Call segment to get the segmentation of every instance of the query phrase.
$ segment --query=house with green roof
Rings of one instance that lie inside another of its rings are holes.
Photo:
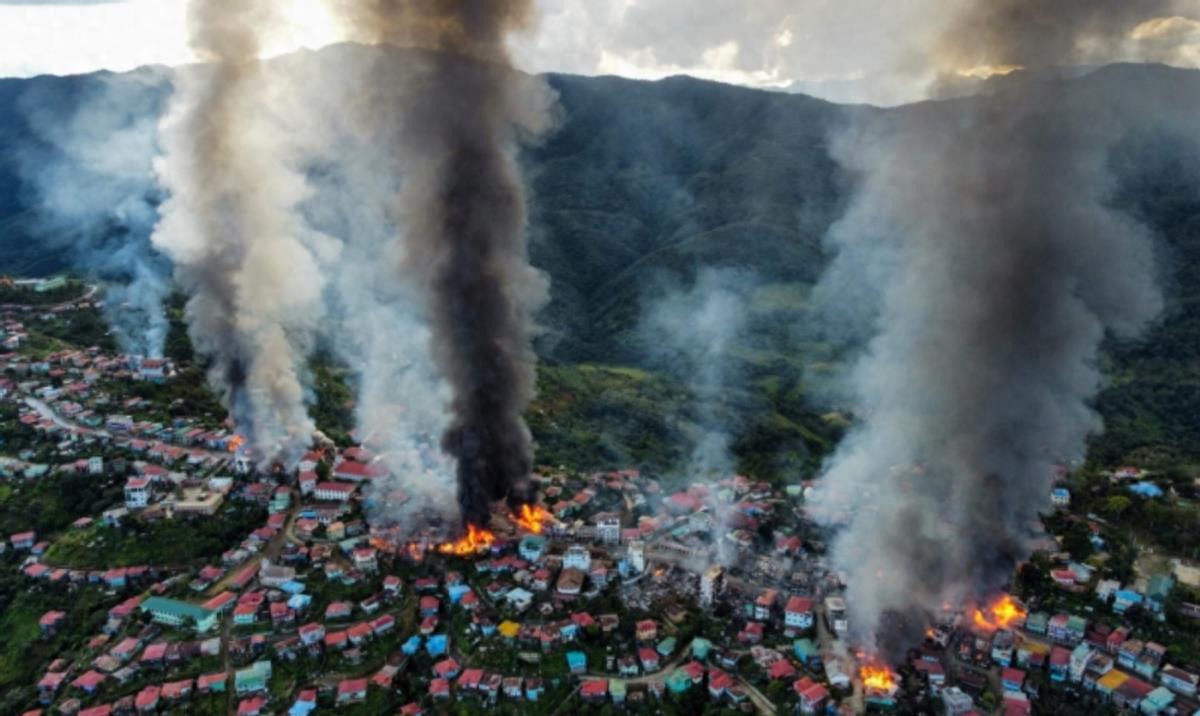
[[[807,638],[798,639],[793,642],[793,650],[795,655],[803,665],[810,666],[820,662],[820,653],[818,648],[811,639]]]
[[[200,606],[179,600],[154,596],[146,599],[138,606],[142,611],[150,614],[155,622],[173,627],[192,626],[199,632],[206,632],[215,627],[217,612]]]
[[[1147,606],[1154,612],[1160,612],[1168,596],[1175,585],[1175,581],[1171,576],[1164,574],[1158,574],[1150,578],[1145,594],[1147,602]]]
[[[706,661],[709,653],[712,647],[712,643],[708,640],[700,637],[695,637],[692,642],[691,647],[693,658],[700,661]]]
[[[621,679],[614,679],[609,679],[609,694],[614,704],[623,704],[626,699],[627,691],[626,682]]]
[[[663,657],[669,657],[675,650],[677,642],[676,638],[673,636],[669,636],[660,641],[657,647],[657,652]]]
[[[688,672],[682,668],[676,668],[665,680],[665,686],[674,694],[680,694],[685,692],[692,687],[693,683],[692,678]]]
[[[1176,697],[1169,689],[1163,686],[1159,686],[1148,694],[1142,701],[1140,705],[1141,712],[1150,716],[1155,716],[1170,707]]]
[[[248,667],[237,671],[235,675],[235,690],[238,695],[242,695],[263,692],[267,690],[269,681],[272,674],[271,662],[267,660],[260,660]]]

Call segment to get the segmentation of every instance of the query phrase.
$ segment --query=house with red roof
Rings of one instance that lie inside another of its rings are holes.
[[[799,700],[800,711],[805,714],[815,714],[823,710],[829,699],[829,692],[823,685],[814,681],[810,677],[806,676],[793,683],[793,688]]]
[[[233,624],[241,626],[252,625],[256,620],[258,612],[258,605],[247,603],[240,603],[234,608],[233,615]]]
[[[150,713],[157,709],[160,695],[160,687],[156,685],[151,685],[142,689],[135,697],[135,706],[140,713]]]
[[[166,642],[156,642],[147,646],[144,650],[140,659],[140,663],[153,666],[162,666],[165,662],[165,658],[168,645]]]
[[[191,694],[194,681],[190,678],[177,681],[164,683],[161,688],[160,696],[164,701],[173,702],[179,701],[188,698]]]
[[[795,678],[797,670],[786,658],[777,660],[767,669],[768,675],[770,679],[778,681],[789,681]]]
[[[217,672],[198,676],[196,683],[196,688],[199,693],[203,694],[219,692],[224,692],[227,680],[227,674],[224,672]]]
[[[348,501],[358,487],[354,484],[334,482],[321,482],[316,485],[313,493],[316,499],[324,501],[341,502]]]
[[[369,623],[363,622],[352,626],[346,631],[350,642],[356,646],[360,646],[368,641],[373,633]]]
[[[325,611],[325,620],[338,620],[350,618],[352,611],[352,603],[341,601],[330,602]]]
[[[356,483],[375,480],[387,475],[387,469],[379,463],[366,464],[353,460],[343,460],[336,465],[333,470],[333,476],[338,479]]]
[[[370,626],[373,633],[377,636],[385,634],[393,630],[395,626],[395,619],[393,615],[389,614],[384,614],[370,622]]]
[[[67,677],[67,672],[47,672],[38,683],[37,687],[40,699],[44,703],[48,703],[53,700],[53,696],[60,690]]]
[[[39,626],[41,631],[44,636],[55,634],[65,621],[66,613],[55,610],[50,610],[43,614],[39,619]]]
[[[1023,670],[1012,667],[1005,667],[1001,673],[1001,680],[1004,691],[1021,691],[1024,685],[1026,675]]]
[[[260,716],[267,703],[265,696],[254,696],[243,700],[239,703],[237,711],[237,716]]]
[[[474,690],[478,689],[484,677],[484,673],[482,669],[474,668],[468,668],[463,670],[457,681],[457,685],[460,690]]]
[[[643,670],[647,672],[657,671],[659,667],[659,654],[655,649],[647,647],[642,647],[638,649],[638,658]]]
[[[325,637],[325,630],[324,626],[316,622],[312,622],[301,626],[298,631],[299,636],[302,644],[309,646],[321,642]]]
[[[110,655],[122,662],[127,661],[133,657],[141,647],[141,643],[136,639],[131,637],[127,637],[118,644],[110,651]]]
[[[813,628],[813,600],[807,597],[797,596],[792,596],[788,601],[785,607],[785,626],[788,631],[797,632]]]
[[[217,612],[223,612],[229,610],[236,600],[236,596],[233,592],[227,591],[222,591],[201,605],[205,609]]]
[[[269,612],[273,627],[278,627],[294,623],[295,619],[295,612],[284,602],[275,602],[270,604]]]
[[[421,616],[425,617],[437,615],[440,608],[440,602],[438,598],[433,596],[422,596],[419,601],[419,611]]]
[[[325,637],[324,641],[326,648],[331,649],[341,650],[345,649],[348,643],[348,636],[346,631],[337,631],[328,633]]]
[[[580,685],[579,690],[580,696],[584,701],[593,703],[605,701],[608,696],[608,679],[587,679]]]
[[[637,641],[654,641],[657,637],[657,623],[652,619],[647,619],[636,622],[635,633]]]
[[[461,668],[457,661],[452,658],[448,658],[436,663],[433,667],[433,672],[436,677],[443,679],[454,679],[460,672]]]
[[[725,695],[735,682],[728,673],[720,669],[714,668],[709,668],[709,685],[708,689],[711,697],[719,699]]]
[[[337,694],[336,701],[338,705],[345,705],[357,703],[365,701],[367,693],[368,684],[368,680],[364,678],[357,679],[348,679],[340,681],[337,688]]]
[[[430,696],[436,699],[445,699],[450,697],[450,683],[448,679],[442,678],[436,678],[430,681],[429,690]]]

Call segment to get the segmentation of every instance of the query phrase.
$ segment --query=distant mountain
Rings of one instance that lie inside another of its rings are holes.
[[[538,348],[546,360],[562,367],[590,363],[648,366],[643,335],[636,328],[645,302],[667,285],[688,284],[703,267],[734,268],[756,277],[750,335],[740,354],[746,369],[746,398],[735,411],[742,416],[760,410],[781,432],[765,441],[796,448],[790,466],[813,465],[837,434],[807,397],[821,365],[838,357],[806,328],[806,295],[825,263],[821,237],[844,208],[851,184],[829,153],[830,134],[854,119],[880,113],[914,111],[837,105],[796,94],[761,91],[678,77],[654,82],[552,75],[547,79],[559,94],[565,117],[558,131],[524,157],[531,190],[532,260],[552,277],[552,300],[540,319],[546,330]],[[1200,256],[1200,174],[1194,149],[1160,146],[1167,140],[1147,121],[1111,157],[1121,183],[1114,198],[1158,230],[1177,270],[1171,281],[1171,316],[1144,342],[1114,350],[1107,359],[1114,384],[1099,401],[1111,428],[1095,453],[1105,459],[1200,456]],[[50,273],[68,265],[62,248],[50,251],[30,238],[32,196],[16,172],[18,153],[40,142],[28,114],[32,102],[42,111],[66,111],[96,82],[131,82],[149,94],[168,92],[167,72],[143,69],[135,79],[110,75],[0,80],[0,271]],[[1055,82],[1054,91],[1101,97],[1133,84],[1149,96],[1200,95],[1200,73],[1155,66],[1113,66],[1078,77],[1024,79]],[[738,454],[762,457],[771,445],[745,446],[764,430],[764,419],[745,423]],[[555,385],[583,381],[600,391],[615,377],[554,375]],[[1023,80],[1010,76],[996,87],[1012,87]],[[940,112],[938,103],[925,103],[918,111]]]

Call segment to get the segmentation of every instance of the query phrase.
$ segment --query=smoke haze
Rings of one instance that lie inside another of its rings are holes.
[[[170,193],[154,236],[154,244],[173,259],[177,281],[189,296],[186,313],[193,345],[209,360],[209,379],[260,462],[278,459],[290,465],[310,443],[313,424],[307,413],[306,361],[321,314],[322,275],[318,267],[319,254],[332,250],[326,239],[308,229],[295,212],[310,192],[301,173],[285,162],[286,150],[270,114],[273,86],[259,59],[259,29],[273,26],[272,1],[226,3],[215,0],[193,0],[189,6],[191,43],[207,64],[183,70],[162,129],[164,153],[157,166],[160,181]]]
[[[849,521],[834,544],[833,561],[846,576],[853,638],[894,658],[919,640],[921,631],[943,603],[989,598],[1006,584],[1018,562],[1028,557],[1039,513],[1048,509],[1055,464],[1082,458],[1087,436],[1103,427],[1089,403],[1102,384],[1096,356],[1105,337],[1135,337],[1161,310],[1152,239],[1144,225],[1110,207],[1114,186],[1106,156],[1131,119],[1153,108],[1063,92],[1061,82],[1033,79],[976,98],[910,107],[869,119],[836,137],[835,154],[858,182],[851,206],[826,239],[837,255],[818,290],[828,300],[865,281],[874,281],[877,293],[864,321],[875,332],[853,369],[849,387],[861,421],[828,463],[812,507],[829,521]],[[1015,65],[1035,69],[1069,62],[1120,42],[1146,15],[1173,3],[1003,1],[975,3],[931,51],[948,76],[966,67]]]
[[[154,186],[152,162],[157,152],[157,119],[160,109],[159,88],[164,78],[154,70],[144,70],[124,76],[103,76],[63,111],[63,101],[36,88],[20,98],[19,105],[39,143],[21,146],[16,157],[23,181],[35,196],[37,213],[34,231],[47,248],[65,248],[73,266],[92,279],[105,282],[106,312],[122,349],[128,353],[161,358],[168,327],[162,304],[169,289],[170,264],[150,246],[150,234],[157,219],[156,206],[161,197]]]
[[[544,132],[551,124],[549,93],[544,86],[514,73],[508,62],[504,38],[529,20],[529,2],[492,3],[473,0],[406,2],[367,0],[338,6],[355,39],[415,50],[405,71],[390,74],[382,64],[367,76],[370,84],[398,83],[406,107],[389,148],[403,168],[399,192],[392,204],[393,219],[402,233],[403,254],[396,268],[395,279],[419,287],[423,315],[430,327],[430,354],[450,389],[450,421],[441,438],[442,449],[456,461],[459,511],[464,522],[486,523],[492,501],[508,498],[510,502],[525,500],[532,463],[532,441],[521,416],[534,394],[536,359],[531,344],[533,314],[546,298],[546,281],[527,261],[525,199],[515,156],[518,142]],[[387,94],[373,95],[366,91],[367,102]]]

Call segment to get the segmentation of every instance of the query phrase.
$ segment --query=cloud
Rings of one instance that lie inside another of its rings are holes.
[[[115,4],[129,1],[127,0],[0,0],[0,5],[37,7],[42,6],[74,6]]]

